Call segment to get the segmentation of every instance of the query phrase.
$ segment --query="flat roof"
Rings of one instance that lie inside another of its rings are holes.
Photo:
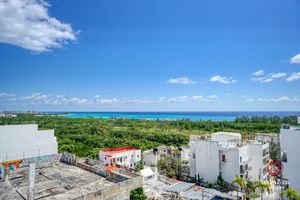
[[[237,136],[241,136],[241,134],[237,132],[215,132],[217,133],[212,133],[212,135],[228,135]]]
[[[113,153],[113,154],[115,153],[119,153],[128,151],[139,150],[138,148],[130,147],[122,147],[120,148],[110,148],[102,150],[100,150],[100,152]]]
[[[72,199],[86,195],[117,184],[99,175],[90,172],[75,166],[67,164],[60,162],[55,162],[36,169],[35,184],[35,199],[48,200]],[[27,199],[28,187],[28,169],[24,169],[13,172],[11,172],[9,176],[9,181],[5,182],[0,182],[0,199],[9,199],[22,200]]]

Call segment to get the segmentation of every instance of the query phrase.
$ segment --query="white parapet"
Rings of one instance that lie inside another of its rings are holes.
[[[54,130],[38,130],[38,125],[34,124],[27,125],[8,125],[0,126],[0,163],[13,160],[17,160],[47,155],[56,154],[58,150],[58,146],[56,138],[54,135]]]

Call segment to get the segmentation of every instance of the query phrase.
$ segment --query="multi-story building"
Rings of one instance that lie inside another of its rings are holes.
[[[54,130],[38,130],[38,125],[34,124],[30,124],[26,125],[6,125],[0,126],[0,163],[9,161],[22,159],[35,157],[54,154],[57,154],[58,144],[55,136],[54,135]]]
[[[284,178],[288,179],[289,187],[296,189],[300,194],[300,176],[299,172],[300,166],[300,159],[299,161],[300,149],[299,145],[300,137],[300,127],[296,127],[288,126],[284,125],[280,130],[280,144],[281,150],[282,160],[284,167],[282,174]],[[300,125],[300,119],[298,116],[298,122]]]
[[[117,165],[122,166],[129,168],[135,169],[135,166],[139,163],[141,162],[141,150],[136,148],[130,147],[124,147],[120,148],[113,148],[102,150],[99,153],[100,162],[105,163],[106,166],[113,166]]]
[[[182,147],[164,146],[160,146],[143,152],[143,164],[149,166],[157,166],[158,161],[164,158],[169,157],[173,158],[186,164],[188,163],[189,159],[189,147]]]
[[[257,135],[256,133],[255,140],[263,143],[269,142],[268,143],[270,144],[279,145],[279,135],[276,133],[258,133]]]
[[[245,143],[241,142],[241,134],[239,133],[220,132],[212,134],[210,138],[203,136],[196,136],[192,135],[190,138],[190,177],[198,177],[204,178],[205,181],[212,182],[216,181],[220,174],[225,181],[230,182],[234,179],[235,175],[242,176],[246,178],[267,180],[268,176],[266,168],[269,158],[269,144],[256,141]]]

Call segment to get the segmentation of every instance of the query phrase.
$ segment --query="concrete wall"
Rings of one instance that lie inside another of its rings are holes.
[[[58,145],[56,139],[54,135],[54,130],[38,130],[38,125],[5,125],[0,127],[0,162],[34,157],[53,154],[57,154]]]
[[[232,140],[240,140],[241,138],[241,134],[239,133],[222,132],[221,132],[217,132],[219,133],[214,133],[211,135],[211,139],[212,141],[225,142]]]
[[[130,192],[131,191],[140,187],[142,187],[143,183],[142,178],[141,176],[138,176],[125,181],[123,181],[110,187],[102,189],[96,192],[91,192],[93,193],[81,197],[75,199],[77,200],[126,200],[128,199],[129,200]]]
[[[251,159],[249,163],[249,167],[251,167],[251,169],[249,172],[249,178],[253,180],[259,180],[257,179],[266,180],[267,176],[267,170],[266,172],[267,163],[265,165],[263,162],[264,158],[267,162],[269,160],[269,154],[263,155],[263,151],[265,150],[265,151],[269,152],[269,143],[264,144],[258,143],[252,143],[248,144],[248,154]]]
[[[284,178],[287,178],[290,185],[290,187],[296,189],[300,194],[300,175],[299,171],[300,167],[300,143],[299,145],[300,137],[300,127],[297,131],[297,129],[281,129],[280,132],[280,141],[281,151],[286,153],[287,158],[287,162],[283,162],[284,166],[283,175]]]
[[[154,153],[153,149],[145,151],[143,153],[143,161],[144,165],[151,166],[156,166],[158,161],[160,160],[160,157],[158,152],[156,153]]]
[[[200,177],[200,178],[204,178],[205,181],[213,182],[218,179],[217,178],[219,174],[219,154],[218,143],[214,141],[204,140],[200,140],[195,143],[195,145],[196,145],[194,149],[192,147],[191,152],[191,177],[198,177],[198,173]],[[195,154],[195,158],[194,159],[192,155],[193,153]]]

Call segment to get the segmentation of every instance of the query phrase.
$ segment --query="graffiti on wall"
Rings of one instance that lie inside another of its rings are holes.
[[[76,163],[76,156],[73,154],[67,153],[65,151],[62,155],[61,154],[60,161],[70,164],[71,164],[75,165]]]
[[[50,163],[56,161],[58,161],[60,158],[60,154],[54,154],[52,155],[48,155],[42,156],[31,158],[26,159],[22,160],[22,163],[20,165],[21,169],[23,167],[29,167],[30,162],[31,163],[42,164]]]
[[[20,164],[22,163],[22,160],[11,160],[13,161],[4,162],[0,165],[4,168],[7,168],[8,166],[9,170],[13,171],[19,168],[20,168]]]
[[[2,166],[3,168],[8,167],[10,171],[14,171],[20,168],[29,167],[30,162],[31,163],[42,164],[50,163],[56,161],[58,161],[60,158],[60,154],[55,154],[51,155],[48,155],[36,157],[24,159],[22,160],[14,160],[1,163],[0,162],[0,167]]]

